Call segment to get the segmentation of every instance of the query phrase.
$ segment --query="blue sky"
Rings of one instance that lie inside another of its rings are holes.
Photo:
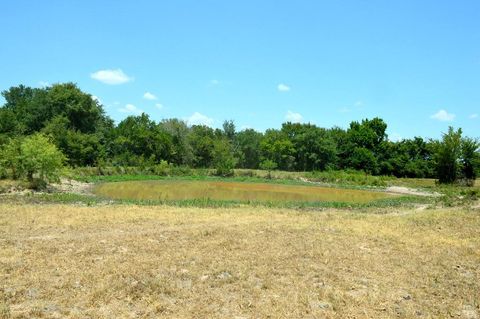
[[[0,10],[0,90],[19,84],[34,86],[70,81],[77,83],[81,89],[98,97],[111,117],[118,121],[129,115],[144,111],[155,120],[174,117],[219,127],[225,119],[234,119],[238,129],[248,127],[260,130],[280,127],[285,120],[309,122],[325,127],[339,126],[347,127],[350,121],[379,116],[387,122],[389,136],[393,139],[417,136],[438,138],[449,126],[462,127],[466,135],[480,137],[480,1],[468,1],[384,1],[377,0],[337,1],[306,0],[292,1],[213,1],[187,0],[169,1],[57,1],[3,1]]]

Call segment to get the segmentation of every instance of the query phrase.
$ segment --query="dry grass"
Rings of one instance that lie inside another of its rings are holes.
[[[480,312],[480,214],[478,210],[457,209],[453,210],[389,211],[348,212],[331,210],[314,212],[259,208],[211,209],[125,206],[81,207],[54,205],[14,205],[0,204],[0,318],[197,318],[439,318],[450,317],[477,318]]]

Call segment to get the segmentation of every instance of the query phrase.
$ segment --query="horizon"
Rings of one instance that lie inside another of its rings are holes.
[[[248,127],[263,132],[269,128],[278,129],[286,121],[308,123],[327,128],[337,126],[346,129],[350,122],[375,117],[382,118],[388,125],[387,134],[391,140],[414,137],[437,138],[451,126],[462,129],[466,136],[478,137],[480,101],[480,21],[477,16],[480,4],[474,1],[464,1],[459,5],[427,1],[420,4],[411,0],[393,3],[350,1],[340,4],[305,1],[298,3],[265,1],[260,4],[249,0],[240,4],[226,4],[219,1],[196,2],[184,1],[171,4],[146,1],[127,3],[86,1],[79,3],[50,2],[46,4],[20,1],[5,4],[0,15],[0,26],[4,49],[0,51],[0,87],[2,91],[20,84],[33,87],[44,87],[55,83],[74,82],[84,91],[99,99],[107,114],[117,123],[126,117],[144,112],[156,121],[171,118],[178,118],[190,124],[203,124],[216,128],[221,126],[224,120],[233,120],[238,131]]]

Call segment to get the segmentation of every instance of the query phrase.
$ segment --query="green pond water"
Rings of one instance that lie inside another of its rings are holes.
[[[134,181],[105,183],[97,185],[94,191],[97,195],[109,198],[116,199],[159,200],[181,200],[202,199],[248,201],[286,201],[309,202],[327,201],[332,202],[349,202],[364,203],[393,196],[382,192],[313,186],[273,184],[269,183],[255,183],[212,181],[160,181]]]

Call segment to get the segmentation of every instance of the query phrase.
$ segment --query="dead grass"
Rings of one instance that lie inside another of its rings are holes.
[[[251,208],[213,209],[122,206],[82,207],[55,205],[20,205],[0,204],[0,318],[221,318],[442,318],[446,317],[477,318],[480,312],[480,211],[464,209],[408,211],[402,210],[355,212],[333,210],[310,212],[281,209]]]

